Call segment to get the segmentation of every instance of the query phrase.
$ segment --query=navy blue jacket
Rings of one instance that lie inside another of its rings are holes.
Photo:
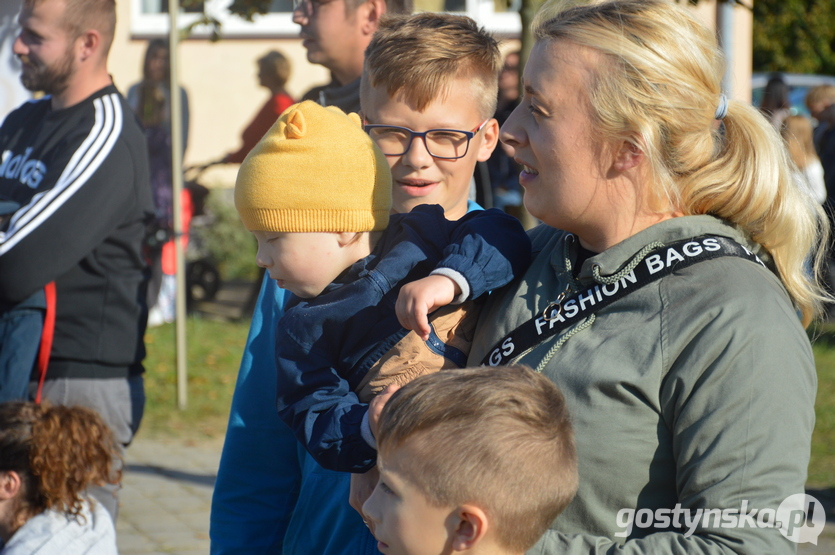
[[[456,221],[446,220],[442,207],[421,205],[409,213],[393,215],[387,228],[371,254],[346,270],[317,297],[305,300],[294,298],[287,306],[276,331],[277,401],[279,415],[320,465],[328,469],[363,473],[376,463],[376,452],[361,436],[361,424],[369,405],[360,403],[354,390],[372,365],[408,332],[399,325],[394,306],[401,286],[426,276],[437,268],[446,268],[460,273],[470,285],[470,298],[476,298],[509,282],[524,271],[530,262],[530,241],[517,219],[497,210],[473,212]]]

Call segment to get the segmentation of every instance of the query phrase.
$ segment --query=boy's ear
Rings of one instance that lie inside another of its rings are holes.
[[[478,542],[482,540],[486,534],[489,526],[487,516],[482,509],[474,505],[468,504],[460,505],[455,511],[459,521],[457,526],[453,533],[452,541],[451,545],[454,551],[461,552],[474,548]]]
[[[14,471],[7,471],[3,472],[0,472],[0,500],[6,500],[14,498],[19,493],[21,486],[21,479],[19,474]]]
[[[499,134],[499,124],[495,118],[491,118],[485,125],[481,132],[484,136],[479,149],[477,160],[483,162],[489,159],[492,153],[498,144]]]

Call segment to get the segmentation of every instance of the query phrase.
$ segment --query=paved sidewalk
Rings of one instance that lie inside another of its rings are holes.
[[[142,439],[141,434],[128,449],[120,499],[120,510],[117,526],[117,541],[120,555],[207,555],[209,551],[209,519],[211,498],[223,440],[200,441]],[[829,521],[816,546],[811,544],[799,545],[798,555],[835,555],[835,522]],[[826,512],[832,517],[829,506]]]
[[[157,440],[143,439],[140,435],[127,450],[126,466],[123,476],[123,488],[120,493],[120,511],[117,523],[117,543],[121,555],[205,555],[209,553],[209,519],[211,499],[223,440],[199,442],[176,440]]]

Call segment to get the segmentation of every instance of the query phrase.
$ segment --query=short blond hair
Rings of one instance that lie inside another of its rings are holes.
[[[587,85],[594,130],[600,140],[616,144],[624,140],[646,156],[650,167],[648,206],[656,210],[679,210],[686,215],[711,214],[733,223],[769,253],[792,300],[802,314],[804,326],[810,323],[829,297],[820,284],[829,228],[825,213],[795,186],[790,159],[779,133],[759,111],[746,102],[730,101],[721,126],[715,121],[725,63],[713,32],[696,19],[690,10],[667,0],[595,0],[583,6],[576,0],[550,2],[536,18],[533,25],[536,41],[565,41],[594,50],[603,56]],[[814,277],[809,277],[804,268],[807,260],[814,260]]]
[[[281,88],[285,86],[290,77],[291,71],[291,65],[289,60],[280,52],[275,50],[271,50],[259,58],[257,61],[259,67],[267,70],[275,77]]]
[[[827,84],[822,84],[811,88],[807,93],[805,100],[806,107],[811,111],[815,105],[823,103],[829,105],[835,103],[835,85]]]
[[[550,380],[521,365],[444,370],[417,378],[394,394],[382,411],[377,441],[382,460],[392,451],[408,442],[411,456],[403,469],[404,479],[413,485],[435,506],[453,507],[466,503],[476,504],[487,513],[496,532],[496,540],[506,549],[523,552],[532,547],[572,499],[578,486],[577,461],[572,427],[562,393]]]
[[[497,41],[469,17],[442,13],[422,13],[409,16],[388,16],[384,18],[365,52],[365,60],[361,88],[362,97],[366,96],[368,87],[384,86],[390,98],[400,93],[421,112],[437,98],[445,96],[452,80],[461,77],[471,80],[474,97],[480,105],[479,110],[482,117],[489,118],[495,114],[498,90],[498,76],[502,66],[502,60]]]

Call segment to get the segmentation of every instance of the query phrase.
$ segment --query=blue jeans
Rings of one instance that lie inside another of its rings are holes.
[[[37,308],[17,308],[0,314],[0,403],[15,400],[27,400],[29,379],[34,367],[40,344],[44,318],[44,310]]]

